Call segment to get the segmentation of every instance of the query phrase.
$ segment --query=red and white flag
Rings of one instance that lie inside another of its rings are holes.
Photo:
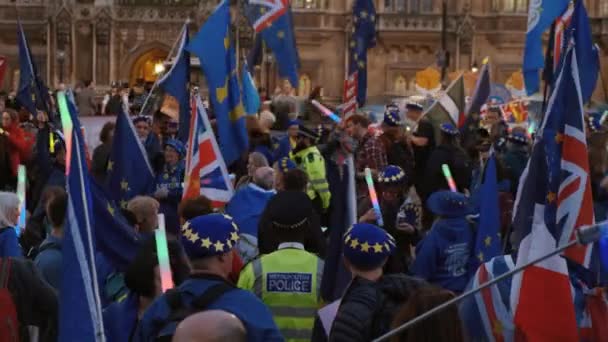
[[[350,74],[344,82],[344,96],[343,113],[343,117],[346,118],[356,113],[357,107],[358,80],[358,73],[356,70],[354,73]]]

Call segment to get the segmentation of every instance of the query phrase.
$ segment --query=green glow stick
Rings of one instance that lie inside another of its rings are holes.
[[[18,226],[16,228],[17,235],[20,235],[21,229],[25,229],[26,225],[26,169],[24,165],[18,165],[18,175],[17,194],[19,198],[20,202],[20,214]]]
[[[442,164],[442,169],[445,179],[446,177],[446,181],[447,181],[451,191],[454,192],[458,192],[455,182],[452,176],[448,165],[446,164]]]
[[[69,173],[71,157],[71,146],[72,138],[73,124],[70,117],[69,110],[67,104],[67,100],[65,92],[61,91],[57,93],[58,105],[60,114],[61,122],[64,134],[66,146],[66,174]]]
[[[158,259],[159,268],[161,279],[161,287],[163,293],[170,289],[174,287],[170,265],[167,240],[165,228],[165,221],[164,214],[158,214],[158,220],[159,226],[155,233],[156,246]]]

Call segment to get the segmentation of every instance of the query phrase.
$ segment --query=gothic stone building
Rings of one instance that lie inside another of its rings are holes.
[[[56,85],[62,80],[72,84],[84,80],[92,80],[99,90],[107,89],[112,81],[127,81],[132,83],[140,77],[152,82],[156,76],[155,68],[167,57],[186,19],[191,18],[191,32],[195,32],[217,4],[218,0],[0,0],[0,53],[8,58],[9,65],[1,89],[8,90],[15,89],[18,79],[17,16],[21,20],[40,73],[50,85]],[[370,51],[368,61],[369,78],[368,95],[372,97],[408,95],[414,91],[414,76],[416,72],[434,64],[441,44],[442,0],[375,0],[378,16],[378,45]],[[527,19],[528,0],[445,0],[447,4],[447,48],[451,55],[450,71],[469,69],[475,62],[480,63],[486,55],[491,58],[494,82],[502,82],[521,66]],[[338,102],[341,95],[347,59],[346,53],[352,24],[351,15],[352,0],[292,0],[298,48],[301,60],[300,81],[297,86],[299,95],[306,95],[313,86],[322,85],[325,100]],[[608,0],[585,0],[591,19],[592,30],[601,49],[608,50]],[[278,83],[273,57],[266,57],[255,75],[259,83],[273,89]],[[252,43],[252,33],[244,17],[238,17],[234,23],[240,53],[245,54]],[[608,55],[602,52],[604,78],[608,77]],[[603,88],[600,82],[597,95],[603,99]],[[194,80],[202,78],[199,71],[193,71]]]

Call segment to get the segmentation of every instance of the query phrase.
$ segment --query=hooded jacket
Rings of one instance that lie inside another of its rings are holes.
[[[469,259],[472,253],[474,238],[474,234],[467,220],[463,217],[458,217],[454,218],[442,218],[436,221],[427,236],[416,245],[416,258],[410,269],[413,274],[446,289],[457,292],[462,292],[466,286],[469,279],[468,269]]]
[[[18,167],[21,164],[25,164],[25,161],[29,159],[31,154],[31,149],[28,144],[26,140],[24,131],[19,127],[18,122],[14,122],[10,127],[3,129],[5,130],[9,145],[9,158],[10,162],[11,170],[14,176],[16,176]],[[17,120],[14,117],[13,120]]]

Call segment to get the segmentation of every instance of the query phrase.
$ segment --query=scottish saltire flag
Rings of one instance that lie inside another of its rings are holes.
[[[18,35],[19,57],[19,66],[20,74],[18,91],[16,97],[19,103],[28,110],[28,112],[35,116],[38,108],[50,114],[49,117],[52,117],[49,112],[49,100],[48,90],[38,73],[37,68],[32,58],[31,51],[20,21],[18,21]]]
[[[193,97],[191,130],[188,143],[189,146],[186,157],[186,167],[185,186],[183,194],[184,199],[196,197],[202,195],[211,200],[214,207],[222,207],[231,199],[234,192],[232,184],[224,161],[214,135],[206,112],[199,95],[195,94]]]
[[[245,14],[257,34],[261,36],[266,44],[274,53],[278,66],[279,75],[283,78],[287,78],[295,88],[298,84],[298,70],[300,66],[299,57],[296,44],[290,5],[288,0],[248,0],[245,5]]]
[[[189,98],[190,92],[188,88],[190,80],[190,53],[185,49],[189,42],[189,35],[188,24],[186,23],[183,28],[179,42],[178,52],[171,67],[158,81],[158,86],[167,94],[174,97],[175,101],[179,106],[179,124],[177,138],[184,143],[188,140],[190,117]]]
[[[531,157],[521,179],[514,208],[514,238],[519,241],[518,248],[517,265],[522,265],[549,252],[573,239],[577,228],[593,223],[593,210],[584,126],[582,95],[579,80],[579,70],[575,48],[571,44],[566,54],[537,137]],[[528,268],[513,277],[511,304],[519,338],[531,340],[576,340],[578,336],[567,266],[565,260],[559,256],[555,256]],[[575,246],[565,251],[565,256],[576,263],[586,266],[590,264],[591,246]]]
[[[255,82],[250,72],[247,62],[244,62],[242,66],[241,75],[241,80],[243,87],[243,101],[245,112],[249,115],[256,115],[260,107],[260,99]]]
[[[509,277],[502,281],[485,289],[478,293],[463,300],[459,305],[459,311],[466,334],[470,341],[513,341],[514,334],[513,317],[510,308],[510,298],[512,278]],[[515,266],[511,255],[501,255],[493,258],[486,262],[481,264],[475,273],[466,290],[468,291],[490,281],[503,274],[514,269]]]
[[[248,137],[245,122],[245,111],[241,99],[240,89],[237,72],[235,50],[230,38],[230,14],[228,0],[223,0],[217,7],[186,48],[199,57],[201,65],[205,75],[209,90],[209,95],[216,118],[220,149],[227,165],[231,164],[238,159],[248,150]]]
[[[132,122],[128,115],[123,111],[117,116],[112,148],[108,162],[106,186],[107,194],[111,196],[111,200],[116,201],[121,208],[126,208],[128,200],[138,195],[144,195],[152,192],[155,180],[154,174],[148,160],[146,152],[141,142],[137,136]]]
[[[568,41],[573,38],[576,42],[575,48],[577,57],[580,83],[583,103],[587,103],[591,98],[595,89],[599,73],[599,48],[593,42],[592,34],[588,16],[583,1],[576,1],[574,7],[570,24],[566,29],[565,38]]]
[[[488,58],[486,58],[482,67],[471,102],[466,112],[468,116],[473,113],[480,113],[481,108],[487,101],[490,96],[491,92],[491,85],[490,70],[488,60]]]
[[[461,74],[446,90],[427,110],[424,115],[433,124],[437,141],[439,141],[441,123],[451,123],[457,127],[462,128],[466,122],[466,118],[464,113],[465,109],[465,92],[463,75]]]
[[[92,200],[85,156],[83,138],[80,130],[69,127],[64,127],[64,133],[67,139],[67,154],[70,158],[66,172],[67,176],[66,180],[68,197],[68,202],[64,238],[62,244],[63,261],[62,268],[62,280],[59,309],[59,341],[105,341],[102,318],[100,296],[97,280],[95,262],[95,247],[92,210],[90,204]],[[58,102],[63,111],[67,110],[68,104],[64,93],[59,93]],[[72,123],[74,127],[81,127],[74,113],[70,113]]]
[[[472,270],[475,270],[479,265],[492,258],[501,254],[500,219],[499,197],[497,180],[496,159],[495,153],[492,149],[485,168],[485,173],[480,190],[479,224],[477,229],[476,240],[474,251],[474,257],[472,260]]]
[[[539,70],[544,67],[544,57],[542,41],[542,36],[547,29],[551,26],[555,19],[563,13],[566,9],[570,0],[531,0],[529,4],[528,25],[524,52],[523,69],[526,89],[529,96],[539,91],[540,83]]]
[[[349,62],[348,75],[347,79],[356,74],[355,79],[357,80],[356,95],[359,108],[365,105],[367,93],[367,50],[375,46],[376,42],[376,23],[377,17],[375,7],[372,0],[355,0],[352,11],[353,29],[349,45]]]

